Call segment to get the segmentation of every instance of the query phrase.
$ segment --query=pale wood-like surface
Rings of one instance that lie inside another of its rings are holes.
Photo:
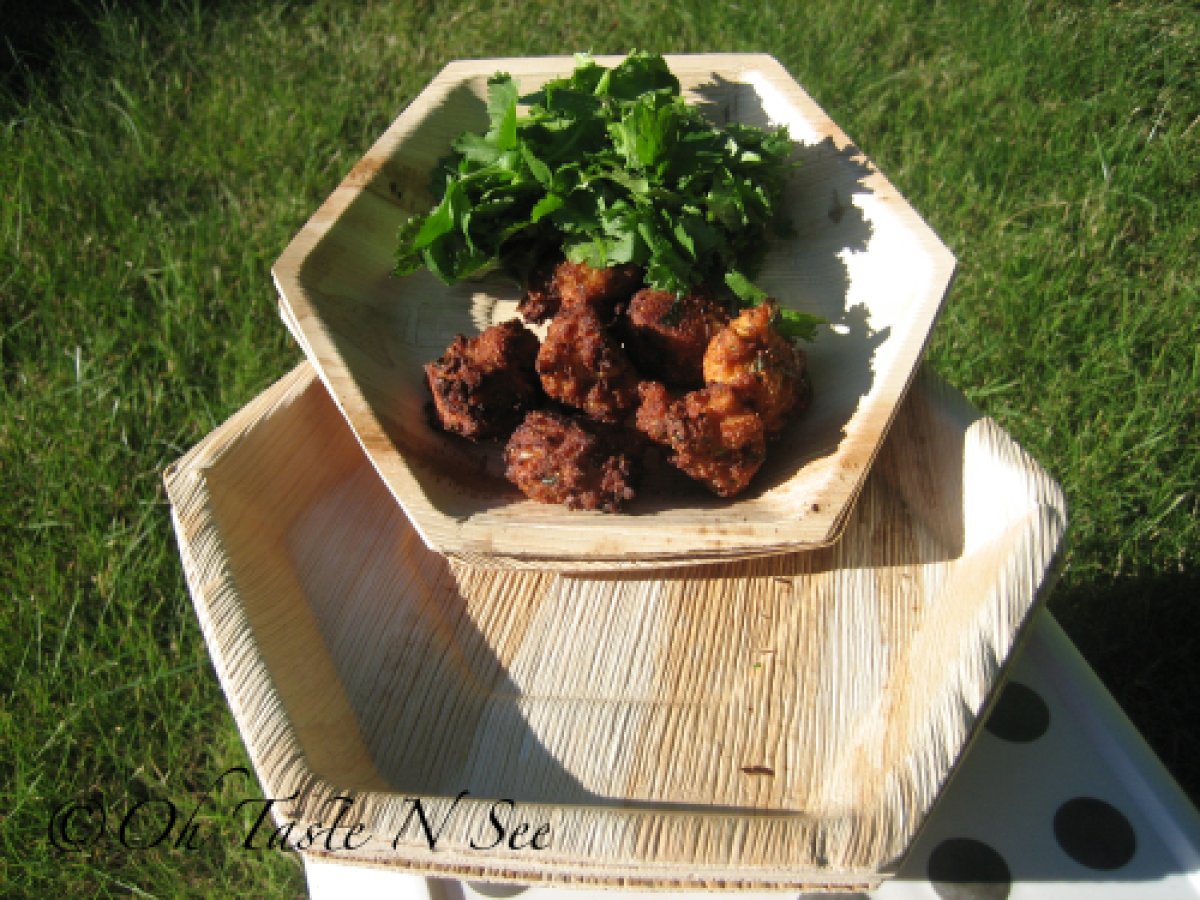
[[[425,271],[401,280],[391,277],[397,229],[411,215],[429,210],[428,172],[461,130],[485,128],[486,78],[498,70],[509,71],[525,91],[573,68],[571,57],[453,62],[406,109],[293,240],[273,269],[284,319],[316,367],[370,458],[429,546],[457,559],[533,567],[617,568],[709,559],[734,559],[828,544],[836,537],[912,377],[951,280],[955,259],[897,191],[774,59],[764,55],[707,54],[667,58],[690,99],[704,104],[714,119],[787,126],[801,164],[788,187],[795,237],[773,247],[759,281],[785,305],[817,313],[832,322],[807,349],[815,393],[813,406],[772,451],[750,491],[734,501],[720,501],[693,485],[675,498],[641,498],[622,516],[577,512],[527,501],[503,479],[497,450],[488,453],[435,431],[427,424],[422,364],[439,356],[456,333],[472,334],[515,315],[516,289],[495,278],[448,288]]]
[[[669,886],[765,886],[868,885],[887,875],[908,846],[962,751],[1042,590],[1066,523],[1059,487],[1000,429],[932,375],[918,377],[838,542],[828,548],[739,562],[627,573],[562,573],[465,565],[428,550],[370,464],[311,368],[305,363],[220,428],[171,469],[166,478],[185,571],[218,674],[268,796],[298,798],[278,809],[281,817],[329,823],[331,796],[354,797],[352,822],[363,822],[375,840],[336,857],[469,878]],[[513,800],[522,819],[551,826],[551,847],[542,851],[478,850],[495,799]],[[440,817],[460,790],[468,790],[434,854],[412,824],[392,846],[416,796]]]

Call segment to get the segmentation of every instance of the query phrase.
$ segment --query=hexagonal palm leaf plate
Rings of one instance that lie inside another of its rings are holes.
[[[466,60],[449,64],[393,123],[292,241],[273,269],[285,318],[374,465],[429,547],[447,556],[533,567],[630,567],[742,558],[827,545],[836,539],[913,375],[953,275],[954,257],[896,190],[773,58],[763,55],[708,54],[666,57],[686,95],[715,119],[787,127],[796,147],[797,167],[785,194],[796,233],[772,246],[757,282],[785,306],[819,314],[831,322],[806,349],[814,388],[813,404],[775,445],[747,494],[725,501],[686,486],[670,496],[640,496],[624,514],[580,512],[527,500],[503,478],[498,448],[483,448],[442,433],[428,424],[423,364],[440,356],[456,333],[472,334],[514,315],[518,292],[508,281],[488,279],[447,287],[425,271],[402,279],[392,275],[398,228],[412,215],[428,211],[434,199],[428,189],[429,173],[459,133],[486,128],[486,81],[496,71],[509,72],[524,92],[573,69],[573,58]]]

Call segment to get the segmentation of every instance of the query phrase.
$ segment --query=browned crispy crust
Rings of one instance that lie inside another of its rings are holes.
[[[791,341],[778,333],[771,323],[777,309],[776,302],[769,300],[758,306],[748,308],[714,336],[703,357],[703,377],[707,384],[724,384],[732,387],[745,402],[760,415],[770,436],[777,435],[792,416],[807,406],[811,393],[806,367],[806,357]]]
[[[718,384],[690,392],[676,400],[662,383],[647,381],[639,386],[641,402],[636,415],[636,427],[653,441],[670,449],[668,461],[720,497],[731,497],[743,492],[763,463],[766,452],[766,433],[763,421],[731,386]]]
[[[528,497],[538,502],[564,504],[569,508],[616,512],[626,502],[634,498],[635,461],[602,428],[589,421],[548,410],[536,410],[529,413],[511,436],[505,450],[506,477]]]
[[[645,288],[636,293],[630,301],[628,312],[629,351],[640,372],[676,387],[697,388],[703,385],[703,360],[710,341],[730,321],[727,307],[714,295],[703,290],[679,296],[669,292]]]
[[[526,322],[533,324],[541,323],[551,318],[558,312],[562,301],[555,278],[555,274],[559,261],[554,258],[539,264],[530,273],[525,286],[525,291],[518,303],[517,311]]]
[[[522,310],[527,316],[553,316],[543,344],[517,320],[496,325],[470,340],[459,334],[440,359],[425,366],[438,421],[446,431],[474,439],[512,434],[505,449],[506,476],[532,499],[579,509],[617,511],[635,496],[635,470],[650,443],[660,445],[668,462],[719,496],[732,497],[744,492],[765,461],[766,445],[795,413],[807,406],[811,393],[804,354],[774,328],[777,305],[771,299],[732,318],[716,293],[703,289],[685,296],[647,289],[631,294],[642,277],[636,270],[619,273],[560,261],[542,272],[541,294],[531,288],[525,301],[540,303],[539,310]],[[643,372],[660,380],[643,381]]]
[[[625,301],[641,285],[642,275],[640,268],[632,264],[605,268],[596,268],[585,264],[563,260],[538,266],[531,275],[526,291],[518,305],[518,311],[527,322],[540,323],[557,315],[562,309],[581,304],[593,305],[605,320],[612,317],[618,305]]]
[[[559,402],[583,411],[588,416],[599,421],[614,423],[622,421],[637,405],[638,374],[618,341],[601,320],[600,315],[591,304],[578,304],[564,308],[552,321],[537,357],[536,368],[546,394]]]
[[[527,411],[539,403],[542,394],[535,367],[539,344],[535,335],[515,319],[490,327],[472,339],[458,334],[440,359],[425,365],[426,379],[432,393],[434,412],[438,424],[447,431],[473,440],[506,435],[519,423]]]

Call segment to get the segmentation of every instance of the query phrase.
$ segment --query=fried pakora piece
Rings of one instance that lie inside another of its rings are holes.
[[[690,392],[676,400],[662,383],[646,381],[639,386],[641,402],[636,415],[636,427],[654,442],[670,449],[669,462],[719,496],[730,497],[743,491],[763,464],[766,453],[766,433],[763,421],[730,385],[716,384]]]
[[[562,300],[555,278],[557,267],[563,262],[555,257],[541,262],[530,271],[525,283],[525,290],[517,306],[517,311],[526,323],[539,324],[553,317],[559,310]]]
[[[641,372],[677,387],[696,388],[703,386],[703,359],[711,339],[730,321],[727,306],[710,292],[700,290],[685,295],[645,288],[636,293],[630,302],[627,317],[630,354]]]
[[[525,293],[518,305],[518,311],[527,322],[540,323],[557,315],[561,309],[580,304],[592,304],[605,319],[611,318],[617,305],[628,298],[641,285],[642,275],[640,268],[632,264],[605,268],[596,268],[585,264],[563,260],[539,266],[532,273]]]
[[[565,504],[568,508],[616,512],[626,502],[635,498],[635,461],[603,427],[588,421],[547,410],[536,410],[529,413],[510,438],[505,450],[506,477],[528,497],[538,502]]]
[[[542,393],[536,370],[536,360],[539,349],[537,337],[517,320],[513,319],[490,327],[473,338],[457,335],[442,356],[424,367],[433,402],[436,419],[444,430],[473,440],[506,435],[516,427],[527,411],[539,404]]]
[[[602,422],[615,423],[622,421],[638,404],[638,374],[619,342],[604,324],[595,308],[588,303],[565,307],[551,322],[535,363],[545,394],[564,404],[581,410],[590,417]]]
[[[778,307],[774,300],[768,300],[757,306],[744,309],[739,316],[718,332],[709,345],[703,357],[703,377],[709,385],[724,384],[734,388],[747,404],[760,415],[769,435],[774,436],[780,432],[791,416],[807,407],[811,394],[804,353],[772,326]]]

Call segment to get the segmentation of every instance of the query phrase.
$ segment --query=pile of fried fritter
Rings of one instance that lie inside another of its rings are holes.
[[[768,443],[808,404],[811,392],[804,353],[773,327],[778,308],[773,300],[741,309],[722,291],[701,288],[683,296],[643,287],[643,274],[635,265],[599,269],[580,263],[554,259],[533,271],[517,311],[530,324],[549,323],[543,341],[516,319],[492,326],[473,338],[457,336],[440,359],[425,365],[435,421],[443,430],[472,440],[505,439],[506,477],[532,500],[613,513],[634,498],[644,458],[654,449],[674,466],[722,498],[743,492],[765,461]]]

